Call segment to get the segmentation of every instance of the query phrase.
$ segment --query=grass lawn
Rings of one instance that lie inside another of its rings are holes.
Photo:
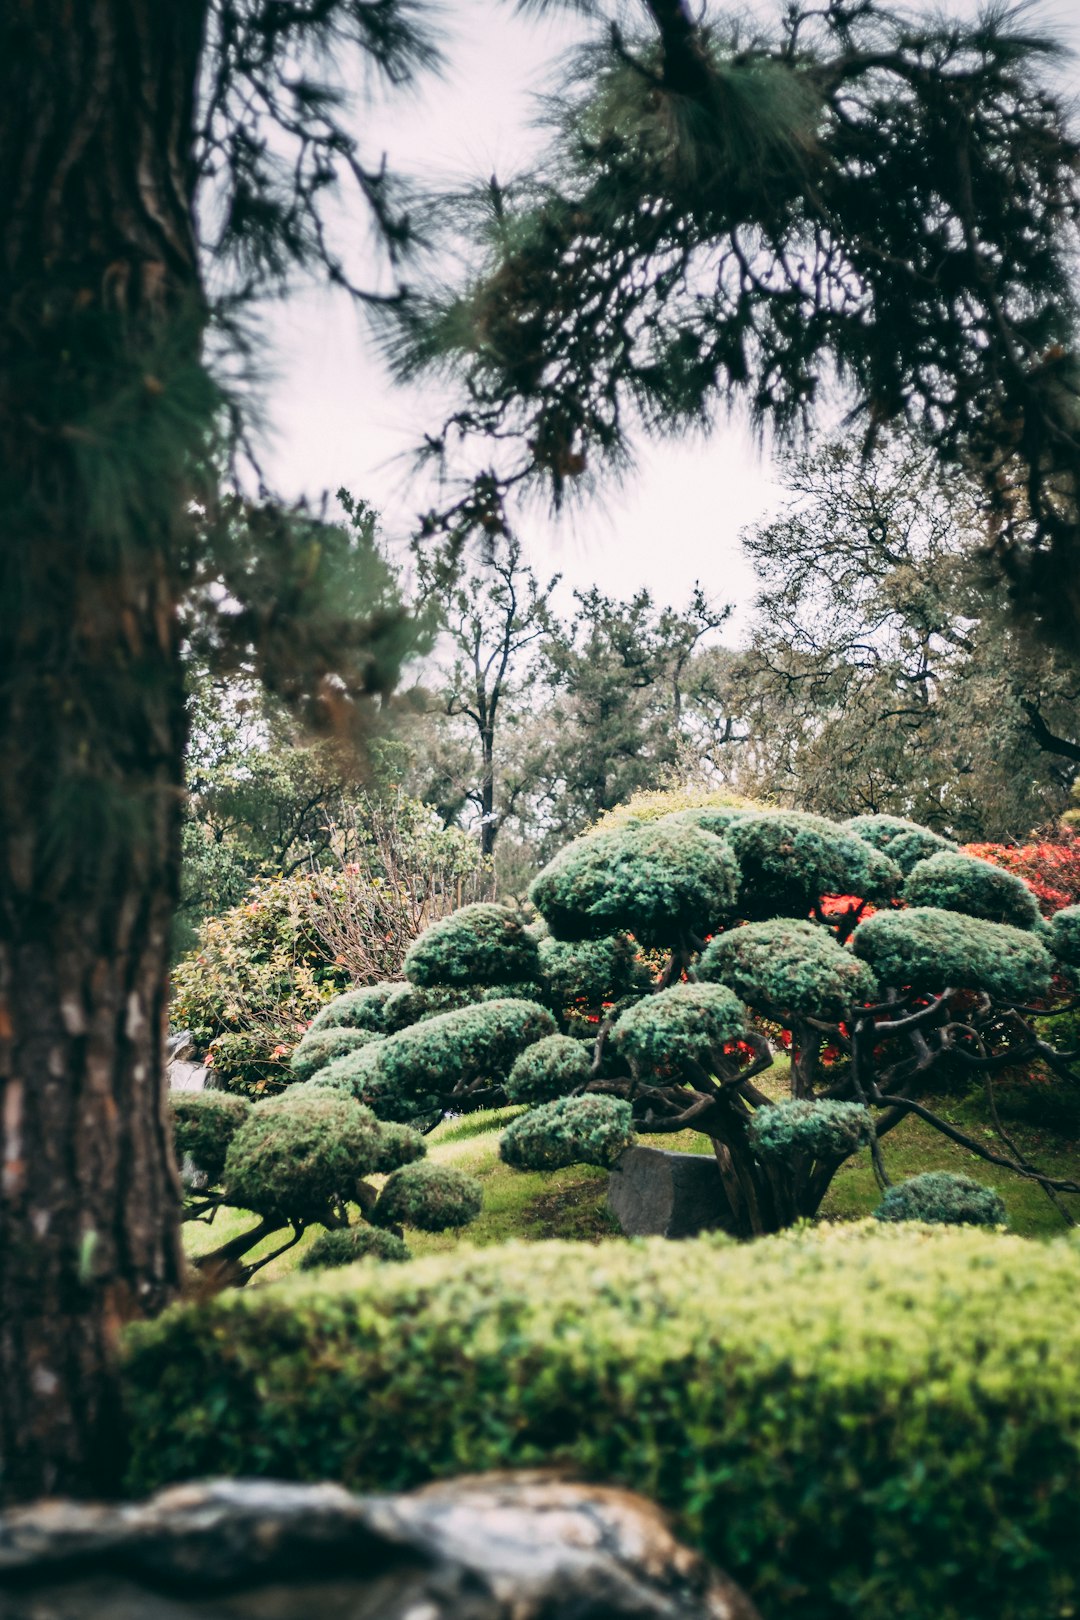
[[[406,1232],[406,1241],[415,1256],[446,1252],[462,1245],[486,1246],[513,1238],[538,1239],[557,1237],[596,1241],[618,1235],[606,1208],[606,1172],[582,1165],[552,1173],[513,1171],[497,1157],[500,1129],[520,1110],[503,1108],[443,1122],[428,1138],[430,1157],[474,1174],[484,1185],[484,1208],[479,1218],[464,1230],[439,1233]],[[1036,1184],[979,1160],[911,1116],[884,1139],[883,1152],[890,1176],[897,1182],[924,1171],[940,1169],[965,1174],[996,1189],[1004,1199],[1014,1232],[1031,1237],[1055,1236],[1066,1229],[1063,1216]],[[880,1199],[866,1151],[842,1166],[823,1205],[822,1218],[833,1221],[857,1219],[870,1214]],[[1078,1180],[1080,1143],[1051,1132],[1008,1121],[1005,1126],[1021,1151],[1050,1173]],[[211,1227],[196,1222],[185,1225],[185,1246],[192,1256],[208,1251],[256,1222],[250,1214],[223,1208]],[[945,1119],[994,1148],[994,1134],[982,1097],[942,1098],[929,1102]],[[314,1228],[293,1248],[270,1263],[254,1281],[273,1280],[292,1271],[321,1228]],[[710,1152],[706,1137],[687,1132],[672,1136],[641,1139],[643,1144],[693,1152]],[[1063,1197],[1062,1202],[1080,1224],[1080,1197]],[[265,1240],[255,1257],[281,1246],[283,1233]],[[778,1096],[785,1091],[779,1065],[768,1077]]]

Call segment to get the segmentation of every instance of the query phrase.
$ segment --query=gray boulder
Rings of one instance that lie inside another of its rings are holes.
[[[619,1489],[573,1484],[548,1474],[503,1474],[442,1483],[409,1495],[360,1497],[333,1485],[300,1485],[258,1481],[215,1481],[171,1488],[143,1503],[118,1505],[47,1501],[0,1515],[0,1615],[5,1620],[579,1620],[757,1620],[756,1612],[740,1590],[674,1539],[658,1511],[644,1499]]]
[[[608,1205],[626,1236],[661,1236],[674,1239],[691,1237],[703,1231],[725,1228],[731,1217],[716,1161],[712,1156],[641,1147],[627,1149],[618,1160],[609,1179]]]

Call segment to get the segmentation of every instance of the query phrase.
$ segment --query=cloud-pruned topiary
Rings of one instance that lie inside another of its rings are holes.
[[[264,1216],[317,1222],[330,1209],[352,1198],[356,1182],[377,1169],[380,1125],[372,1112],[350,1099],[309,1090],[304,1096],[294,1092],[255,1105],[229,1145],[222,1176],[229,1202]]]
[[[416,986],[407,982],[393,987],[393,993],[385,1002],[382,1015],[386,1032],[391,1035],[417,1023],[474,1004],[483,994],[477,986]]]
[[[335,1070],[351,1062],[356,1091],[383,1119],[406,1120],[441,1114],[450,1105],[467,1106],[470,1087],[502,1087],[518,1054],[538,1039],[557,1033],[552,1013],[535,1003],[511,998],[478,1003],[429,1019],[405,1029],[351,1059],[338,1060]]]
[[[886,815],[865,815],[851,818],[843,824],[846,828],[890,857],[905,875],[916,863],[940,852],[955,852],[958,846],[951,840],[919,824],[903,818]]]
[[[698,806],[671,812],[661,819],[661,824],[689,824],[718,836],[724,836],[733,821],[758,813],[755,809],[732,806]]]
[[[1039,922],[1041,916],[1036,898],[1024,880],[1016,874],[976,857],[957,852],[940,852],[920,861],[913,867],[904,883],[904,898],[911,907],[934,907],[1024,929],[1033,929]]]
[[[350,1226],[323,1231],[302,1255],[299,1265],[300,1270],[314,1270],[345,1266],[368,1258],[383,1262],[402,1262],[411,1259],[410,1252],[404,1241],[393,1233],[371,1226]]]
[[[1000,1226],[1008,1225],[1007,1211],[1001,1198],[993,1189],[980,1184],[969,1177],[941,1171],[924,1173],[887,1189],[879,1206],[874,1213],[877,1220],[885,1222],[915,1221],[934,1224]]]
[[[901,911],[881,911],[860,924],[851,941],[856,954],[871,965],[881,983],[922,992],[940,992],[946,988],[981,990],[1002,1001],[1023,1003],[1044,995],[1049,988],[1053,965],[1047,949],[1034,934],[1002,924],[934,908],[913,908]]]
[[[556,1034],[545,1037],[529,1047],[518,1056],[510,1072],[506,1086],[507,1095],[511,1103],[533,1105],[547,1102],[566,1095],[584,1085],[590,1077],[591,1054],[583,1042],[567,1036]]]
[[[452,1166],[433,1163],[427,1160],[400,1168],[389,1176],[371,1216],[377,1226],[410,1226],[427,1231],[440,1231],[464,1226],[476,1218],[482,1206],[482,1190],[477,1180]]]
[[[1080,967],[1080,904],[1061,909],[1050,919],[1048,944],[1059,962],[1071,968]]]
[[[765,1161],[786,1161],[798,1154],[805,1154],[817,1159],[844,1159],[872,1141],[873,1125],[871,1111],[865,1106],[854,1102],[831,1099],[809,1100],[789,1099],[772,1106],[762,1107],[755,1114],[749,1128],[751,1143],[758,1156]]]
[[[350,1028],[365,1029],[380,1033],[386,1033],[383,1015],[384,1004],[402,986],[397,981],[382,984],[366,986],[344,992],[325,1004],[311,1022],[308,1033],[331,1028]]]
[[[874,1002],[878,994],[877,980],[869,966],[837,943],[830,930],[803,919],[778,918],[749,924],[713,938],[702,955],[697,970],[701,979],[726,984],[757,1011],[770,1016],[783,1013],[838,1021],[847,1017],[852,1005]]]
[[[613,832],[598,832],[579,839],[563,849],[533,882],[529,896],[557,939],[587,940],[627,930],[645,947],[674,946],[687,937],[702,937],[733,913],[740,872],[727,843],[693,826],[658,822],[630,824]]]
[[[746,919],[761,919],[776,915],[805,916],[817,900],[829,894],[852,894],[867,899],[884,899],[894,895],[902,877],[899,868],[883,853],[842,827],[819,816],[790,811],[762,812],[732,821],[725,835],[737,858],[742,875],[737,914]]]
[[[178,1157],[189,1156],[198,1171],[213,1185],[220,1180],[230,1143],[250,1113],[251,1104],[242,1096],[216,1091],[187,1091],[173,1090],[170,1095],[175,1143]]]
[[[654,1074],[676,1071],[684,1064],[691,1061],[708,1068],[726,1044],[740,1038],[745,1032],[745,1011],[737,995],[721,984],[686,983],[672,986],[644,999],[620,1015],[612,1030],[612,1043],[634,1069]]]
[[[431,925],[416,939],[405,957],[404,970],[407,979],[416,986],[482,986],[536,982],[540,974],[536,940],[526,929],[521,915],[495,903],[475,903],[464,907]]]
[[[370,1174],[388,1174],[425,1157],[427,1151],[423,1136],[411,1126],[399,1122],[381,1121]]]
[[[291,1054],[289,1068],[296,1083],[306,1082],[326,1065],[345,1054],[359,1049],[384,1037],[369,1029],[330,1026],[308,1032]]]
[[[565,1006],[580,1000],[595,1006],[647,988],[649,981],[649,971],[641,961],[634,941],[624,933],[574,942],[545,936],[539,943],[540,968],[547,993],[553,1005]]]
[[[610,1168],[627,1148],[633,1146],[635,1140],[630,1102],[603,1094],[560,1098],[531,1110],[512,1121],[500,1138],[500,1156],[512,1168],[526,1170],[552,1170],[580,1163]]]

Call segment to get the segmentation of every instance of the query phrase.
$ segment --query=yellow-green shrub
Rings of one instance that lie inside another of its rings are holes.
[[[567,1462],[588,1478],[621,1482],[652,1495],[675,1512],[682,1528],[753,1591],[767,1620],[1065,1620],[1080,1604],[1080,1377],[1080,1247],[1067,1238],[1045,1246],[982,1231],[871,1224],[737,1244],[713,1237],[674,1246],[661,1240],[601,1246],[555,1243],[458,1252],[375,1274],[364,1266],[178,1308],[128,1331],[125,1379],[133,1492],[206,1473],[340,1481],[359,1489],[395,1490],[466,1470]]]

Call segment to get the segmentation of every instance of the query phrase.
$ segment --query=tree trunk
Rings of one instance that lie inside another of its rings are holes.
[[[205,22],[205,4],[160,5],[154,0],[25,0],[0,14],[0,464],[0,1375],[0,1499],[50,1492],[99,1492],[115,1486],[121,1456],[114,1363],[117,1330],[125,1320],[160,1310],[180,1286],[179,1199],[163,1080],[169,935],[178,877],[185,709],[177,611],[188,460],[207,429],[209,392],[200,363],[202,319],[191,217],[193,96]]]

